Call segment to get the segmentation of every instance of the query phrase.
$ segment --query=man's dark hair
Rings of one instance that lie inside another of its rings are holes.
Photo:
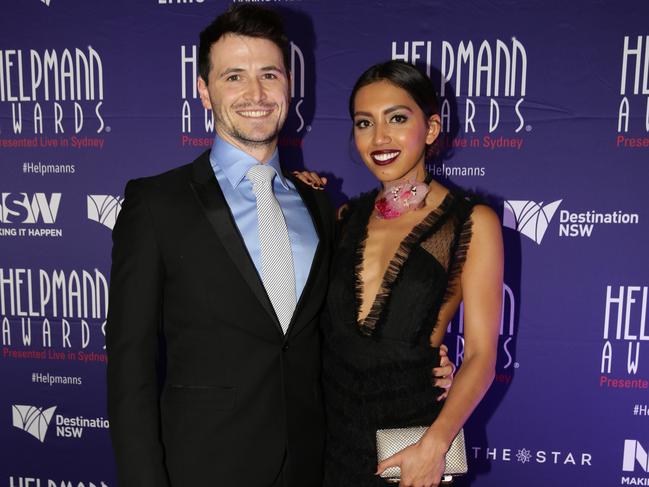
[[[198,72],[207,85],[209,73],[211,69],[210,54],[211,46],[226,34],[231,34],[266,39],[276,44],[281,51],[283,56],[284,67],[288,73],[289,67],[289,42],[284,30],[282,20],[276,12],[260,6],[251,4],[237,4],[232,6],[224,13],[219,16],[201,32],[198,54]]]

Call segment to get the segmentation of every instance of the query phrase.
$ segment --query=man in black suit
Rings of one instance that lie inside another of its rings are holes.
[[[325,195],[281,174],[277,153],[278,134],[286,117],[289,102],[287,61],[288,43],[275,12],[241,3],[220,16],[200,35],[198,88],[204,107],[214,110],[216,134],[214,146],[193,162],[158,176],[129,181],[125,191],[125,201],[115,227],[107,333],[108,367],[108,409],[120,487],[199,487],[224,485],[246,487],[308,487],[321,485],[324,433],[324,418],[320,384],[319,315],[324,302],[333,230],[333,214]],[[252,167],[265,169],[267,192],[263,194]]]

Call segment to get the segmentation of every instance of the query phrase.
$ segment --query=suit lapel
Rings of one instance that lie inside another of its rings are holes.
[[[286,334],[287,338],[290,335],[297,323],[298,318],[308,304],[312,289],[321,269],[322,254],[326,245],[325,243],[327,238],[322,216],[315,198],[314,191],[291,176],[287,174],[287,178],[291,180],[296,188],[310,215],[318,237],[318,242],[307,280],[300,296],[292,319]]]
[[[274,323],[279,332],[283,334],[281,327],[264,287],[231,214],[223,193],[213,172],[209,159],[209,151],[207,151],[193,163],[193,180],[190,184],[207,218],[230,258],[237,268],[255,296]]]

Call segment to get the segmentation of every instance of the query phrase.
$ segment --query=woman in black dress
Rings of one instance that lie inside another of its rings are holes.
[[[323,380],[328,424],[324,485],[330,487],[357,487],[387,485],[378,475],[389,466],[400,465],[402,486],[437,486],[444,469],[444,456],[451,442],[487,390],[494,377],[498,331],[501,316],[503,255],[500,222],[495,212],[467,193],[449,190],[426,175],[425,154],[440,134],[440,120],[434,88],[428,78],[411,65],[395,60],[371,67],[359,78],[351,94],[349,110],[354,124],[354,139],[359,155],[383,187],[353,199],[339,211],[340,236],[332,265],[325,323]],[[464,301],[464,360],[445,401],[436,400],[444,391],[434,385],[430,371],[439,364],[439,348],[449,321]],[[376,466],[376,429],[431,425],[420,441]],[[303,180],[317,185],[322,180],[313,173],[302,173]]]

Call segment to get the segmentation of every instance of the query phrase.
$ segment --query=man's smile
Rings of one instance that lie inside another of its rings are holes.
[[[239,110],[235,112],[242,117],[249,118],[262,118],[266,117],[274,111],[271,109],[258,109],[256,110]]]

